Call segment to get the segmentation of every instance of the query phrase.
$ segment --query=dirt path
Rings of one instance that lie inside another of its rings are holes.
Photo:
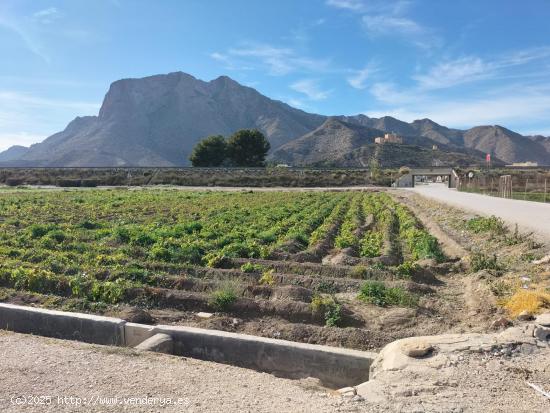
[[[415,192],[423,196],[443,202],[456,207],[482,215],[494,215],[500,217],[512,227],[517,223],[520,230],[534,233],[547,243],[550,243],[550,204],[546,204],[538,202],[506,199],[464,192],[459,192],[453,189],[448,188],[442,184],[420,185],[410,190]]]
[[[471,353],[453,356],[456,361],[426,375],[402,371],[386,387],[387,398],[370,400],[359,397],[344,397],[316,386],[313,380],[293,381],[254,371],[215,363],[123,348],[99,346],[0,331],[0,411],[7,412],[214,412],[425,412],[546,412],[550,401],[526,385],[527,380],[547,390],[550,377],[549,350],[540,348],[533,353],[514,357]]]

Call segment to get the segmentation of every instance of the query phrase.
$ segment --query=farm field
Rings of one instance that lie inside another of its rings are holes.
[[[459,257],[447,257],[436,238],[424,227],[411,208],[411,201],[378,191],[304,192],[217,192],[156,189],[136,190],[111,189],[105,190],[88,189],[65,191],[0,191],[0,301],[119,316],[137,322],[198,326],[312,343],[326,344],[361,349],[376,349],[395,339],[415,335],[442,333],[464,323],[463,304],[463,267]],[[475,238],[481,232],[475,224],[463,226]],[[214,313],[212,317],[200,318],[198,312]]]

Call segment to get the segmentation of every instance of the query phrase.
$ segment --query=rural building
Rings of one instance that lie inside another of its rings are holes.
[[[449,188],[456,188],[459,178],[457,173],[451,168],[435,167],[433,168],[423,168],[411,169],[397,179],[395,183],[395,187],[414,187],[416,183],[424,182],[428,179],[437,182],[446,182]]]
[[[376,145],[377,144],[392,143],[402,144],[403,142],[403,138],[394,133],[387,133],[382,137],[376,137],[375,140]]]

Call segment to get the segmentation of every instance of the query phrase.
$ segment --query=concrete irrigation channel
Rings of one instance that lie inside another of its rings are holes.
[[[325,387],[338,388],[360,384],[368,380],[369,368],[378,353],[286,341],[234,333],[189,327],[160,325],[153,326],[129,322],[116,318],[77,313],[73,313],[0,303],[0,328],[16,332],[85,342],[103,345],[133,347],[223,363],[252,369],[273,374],[280,377],[295,379],[311,377],[318,378]]]

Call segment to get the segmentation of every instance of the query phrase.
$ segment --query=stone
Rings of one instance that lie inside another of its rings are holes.
[[[535,260],[531,262],[534,264],[538,264],[536,265],[550,263],[550,255],[546,255],[546,256],[538,260]]]
[[[491,329],[494,330],[499,330],[508,327],[512,325],[511,321],[505,317],[500,317],[492,322],[491,325]]]
[[[536,346],[523,343],[525,344],[521,344],[520,348],[520,352],[525,355],[529,355],[534,353],[536,349]]]
[[[536,317],[535,322],[536,323],[543,326],[550,326],[550,312],[546,312],[541,314]]]
[[[550,341],[550,328],[546,327],[536,327],[534,331],[534,337],[541,341],[546,342]]]
[[[525,310],[524,310],[517,316],[517,320],[524,321],[528,321],[533,319],[534,318],[532,314],[529,311]]]
[[[346,397],[354,397],[356,394],[356,389],[353,387],[345,387],[338,390],[337,391],[341,396]]]
[[[426,341],[422,340],[410,340],[401,344],[400,348],[403,353],[409,357],[416,358],[423,357],[427,355],[433,351],[433,346]]]
[[[203,312],[198,312],[196,315],[198,318],[207,319],[211,318],[213,315],[213,313]]]
[[[159,333],[147,339],[135,347],[136,350],[151,351],[160,353],[173,354],[173,340],[171,336],[167,334]]]

